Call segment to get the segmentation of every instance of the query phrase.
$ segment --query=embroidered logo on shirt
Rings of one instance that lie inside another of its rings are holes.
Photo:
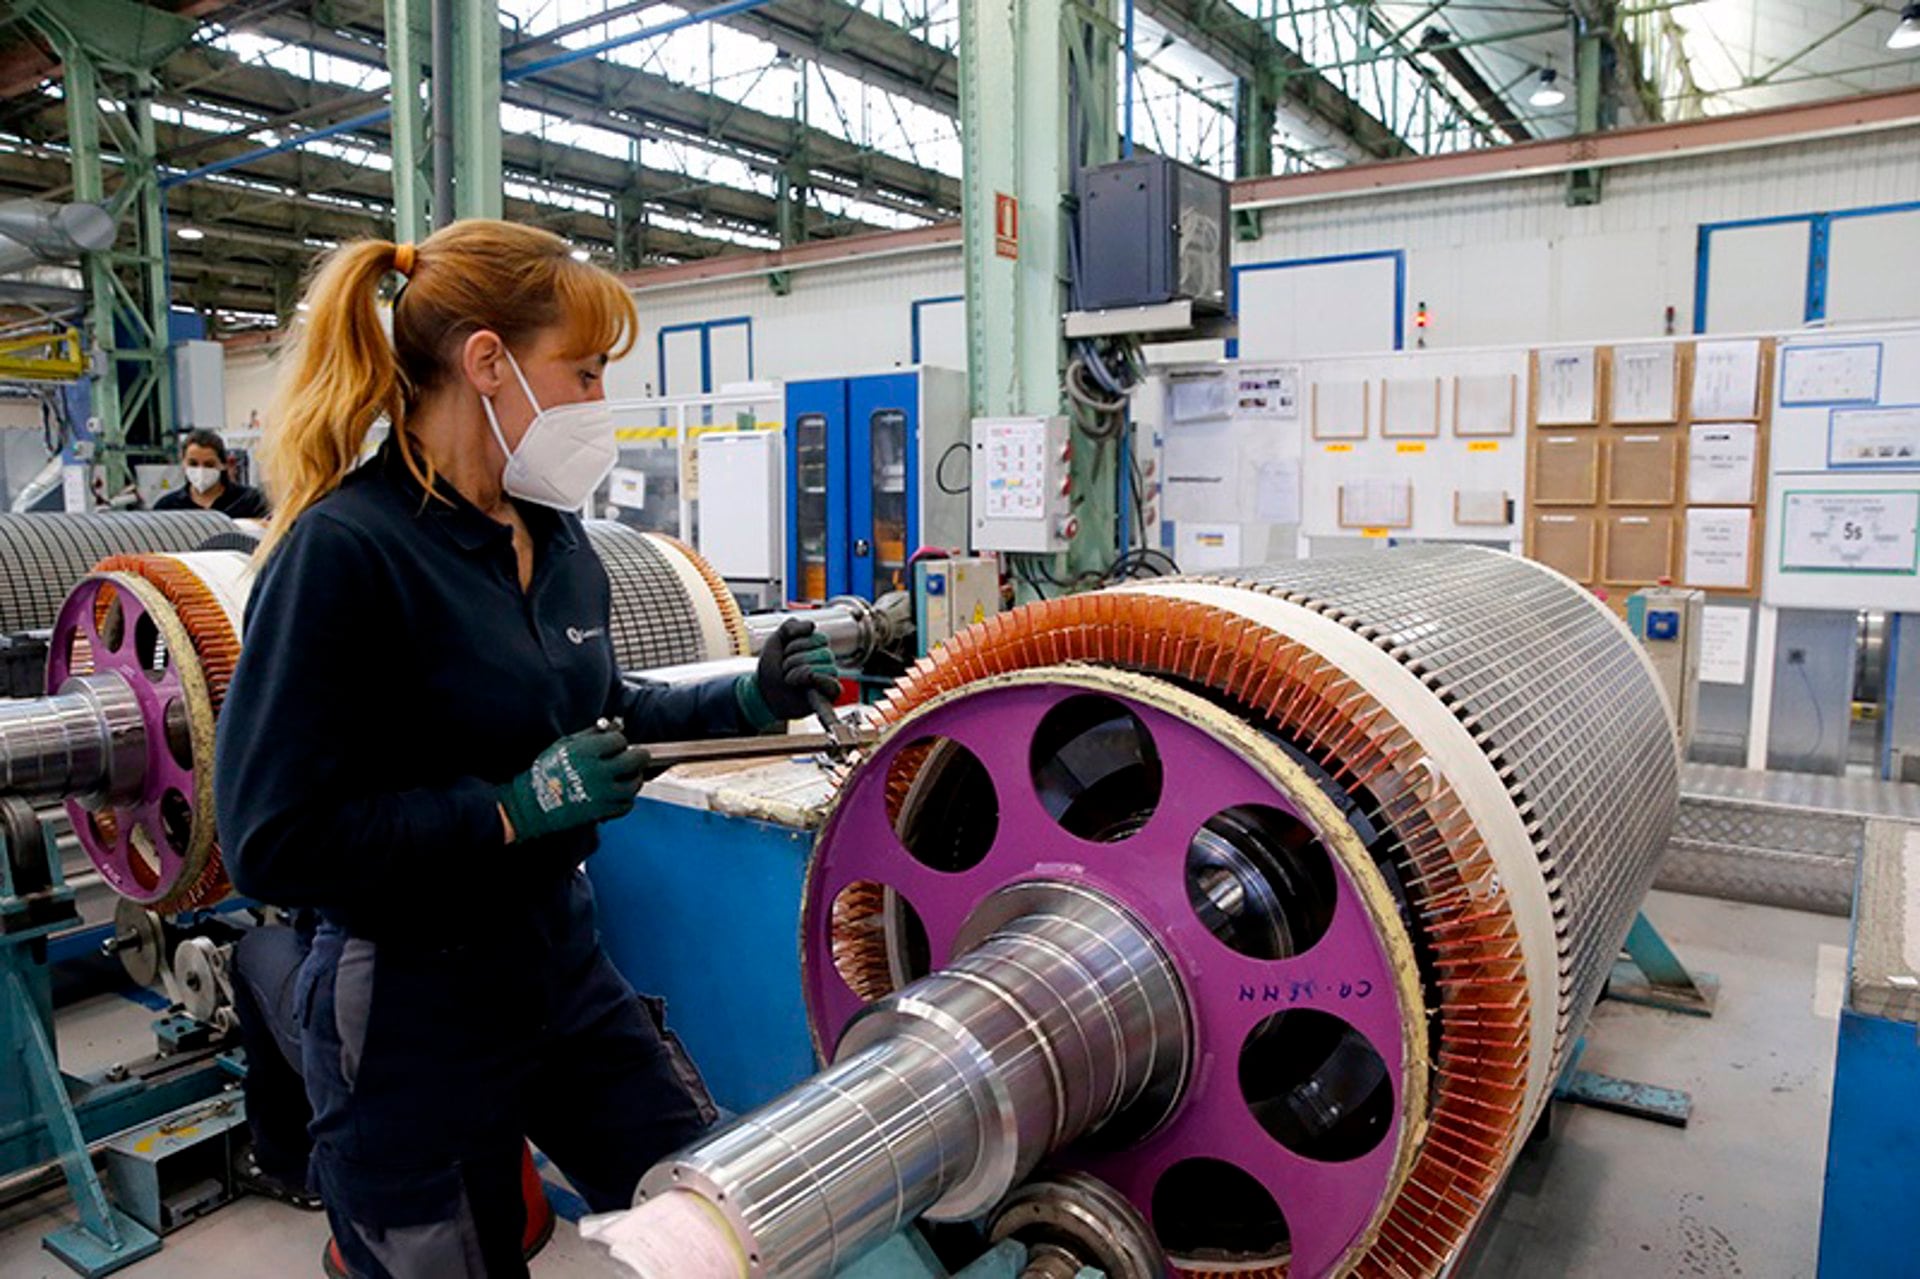
[[[566,635],[573,644],[578,645],[582,644],[589,640],[599,638],[606,633],[605,627],[595,627],[583,629],[571,626],[567,628]]]

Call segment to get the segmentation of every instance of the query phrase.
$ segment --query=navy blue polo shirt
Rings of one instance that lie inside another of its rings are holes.
[[[618,715],[635,741],[676,740],[745,732],[730,677],[682,687],[630,687],[620,680],[608,631],[610,591],[606,573],[575,515],[518,503],[536,548],[531,585],[521,590],[510,528],[482,513],[446,484],[430,499],[391,443],[304,514],[265,565],[250,595],[243,652],[220,714],[216,763],[216,811],[229,875],[240,892],[276,905],[313,907],[349,933],[381,941],[462,944],[536,916],[541,934],[577,927],[585,890],[574,884],[579,863],[598,846],[592,827],[506,845],[495,792],[558,738]]]

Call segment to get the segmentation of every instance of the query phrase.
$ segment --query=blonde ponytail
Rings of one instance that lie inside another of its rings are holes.
[[[371,425],[384,414],[407,466],[431,494],[434,472],[408,438],[408,417],[426,394],[453,381],[460,347],[475,331],[491,330],[510,346],[521,346],[546,327],[564,326],[564,356],[572,359],[600,353],[616,359],[631,348],[639,323],[631,295],[614,275],[572,257],[569,243],[550,232],[499,221],[474,219],[455,222],[416,245],[370,240],[347,243],[327,256],[307,293],[305,312],[277,392],[275,412],[262,443],[264,474],[276,508],[259,556],[268,555],[304,511],[333,491],[358,464]],[[408,281],[393,302],[391,340],[380,323],[375,297],[387,273],[403,274]]]
[[[306,509],[335,489],[359,461],[371,426],[384,413],[396,434],[404,432],[402,380],[396,354],[378,317],[377,291],[385,276],[394,270],[397,246],[388,241],[366,240],[343,245],[327,258],[307,292],[305,320],[300,323],[276,392],[275,407],[262,442],[263,469],[274,512],[259,553],[264,559]]]

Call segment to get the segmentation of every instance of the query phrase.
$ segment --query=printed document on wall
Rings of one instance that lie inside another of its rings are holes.
[[[1920,406],[1831,409],[1829,440],[1829,466],[1909,468],[1920,465]]]
[[[1238,420],[1252,422],[1290,422],[1299,420],[1300,403],[1301,366],[1297,364],[1242,365],[1233,373],[1232,415]]]
[[[1846,403],[1872,403],[1877,400],[1881,378],[1882,345],[1876,341],[1812,346],[1786,346],[1781,350],[1780,399],[1783,404],[1795,406]]]
[[[1678,417],[1676,374],[1677,364],[1676,347],[1669,343],[1616,346],[1613,351],[1612,421],[1619,424],[1674,422]]]
[[[1583,424],[1596,422],[1596,369],[1594,347],[1548,349],[1540,351],[1538,357],[1539,379],[1538,423],[1543,424]]]
[[[1688,502],[1704,504],[1743,504],[1755,501],[1755,480],[1758,434],[1755,424],[1736,423],[1723,425],[1695,426],[1690,429],[1688,476]]]
[[[1783,572],[1822,572],[1843,571],[1912,576],[1916,570],[1916,540],[1920,530],[1920,491],[1788,491],[1784,496],[1781,568]]]
[[[1750,549],[1753,512],[1745,508],[1689,508],[1686,518],[1685,585],[1698,588],[1747,589],[1751,576]]]
[[[1222,419],[1228,416],[1228,378],[1222,373],[1210,373],[1202,375],[1173,377],[1169,384],[1169,418],[1172,423],[1181,424]]]
[[[1747,653],[1751,611],[1743,606],[1706,605],[1703,610],[1698,671],[1700,682],[1744,686],[1747,676]]]
[[[1163,450],[1164,518],[1176,521],[1199,520],[1239,520],[1238,448],[1227,421],[1171,427],[1165,431]]]
[[[1260,463],[1257,473],[1255,495],[1255,519],[1264,523],[1290,525],[1301,522],[1301,462],[1294,457]]]
[[[1238,525],[1182,521],[1177,523],[1175,558],[1183,572],[1207,572],[1241,567],[1243,563],[1241,551],[1241,531]]]
[[[1757,339],[1699,342],[1696,347],[1690,414],[1695,420],[1708,420],[1754,418],[1758,408],[1760,357],[1760,343]]]

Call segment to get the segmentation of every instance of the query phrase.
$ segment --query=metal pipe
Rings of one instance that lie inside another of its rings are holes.
[[[649,1172],[632,1223],[643,1235],[657,1223],[686,1222],[688,1197],[704,1202],[707,1233],[732,1237],[706,1274],[761,1275],[790,1279],[830,1275],[920,1215],[965,1221],[993,1206],[1047,1154],[1121,1118],[1145,1132],[1169,1112],[1187,1079],[1191,1031],[1186,997],[1170,963],[1140,924],[1106,897],[1080,886],[1029,881],[994,895],[961,933],[958,961],[872,1006],[846,1029],[835,1067]],[[684,1252],[666,1267],[639,1273],[687,1279]]]
[[[70,680],[60,693],[46,698],[0,701],[0,793],[25,796],[118,795],[137,789],[145,774],[146,733],[141,706],[132,689],[119,676],[82,676]]]
[[[751,614],[745,618],[750,653],[758,654],[784,621],[792,617],[813,622],[817,631],[825,635],[836,658],[850,665],[861,666],[875,653],[900,646],[912,630],[912,599],[904,592],[893,592],[872,603],[853,597],[839,597],[820,608]]]
[[[455,215],[454,169],[455,62],[452,0],[431,0],[431,67],[430,106],[432,190],[432,225],[437,229],[450,224]]]

